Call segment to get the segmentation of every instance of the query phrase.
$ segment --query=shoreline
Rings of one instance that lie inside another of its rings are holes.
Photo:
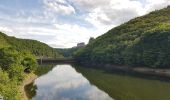
[[[129,72],[133,72],[141,74],[154,76],[165,77],[170,78],[170,69],[153,68],[141,67],[137,66],[139,67],[134,67],[123,65],[106,64],[93,64],[95,63],[91,64],[83,63],[81,64],[84,65],[88,67],[91,66],[95,66],[96,68],[107,69],[105,70],[116,71],[120,71]]]
[[[26,75],[26,77],[23,81],[21,85],[19,87],[21,94],[22,98],[21,96],[21,100],[29,100],[26,94],[24,87],[29,84],[33,82],[38,76],[33,73],[29,73],[31,74]]]

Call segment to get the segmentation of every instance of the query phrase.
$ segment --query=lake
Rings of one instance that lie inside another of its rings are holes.
[[[24,87],[27,93],[28,98],[29,98],[33,100],[170,100],[170,82],[168,81],[163,81],[159,79],[155,78],[147,78],[141,77],[134,75],[130,75],[122,73],[109,72],[104,70],[88,68],[77,65],[63,64],[58,64],[60,65],[55,65],[39,67],[43,70],[48,70],[48,71],[40,74],[40,76],[32,83]]]

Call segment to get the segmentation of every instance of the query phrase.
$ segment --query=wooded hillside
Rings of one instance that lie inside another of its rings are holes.
[[[83,61],[93,62],[97,62],[126,65],[134,66],[138,66],[159,67],[170,67],[170,5],[169,7],[159,10],[150,13],[144,16],[133,19],[128,22],[121,25],[112,29],[105,34],[97,38],[92,42],[87,45],[86,48],[80,50],[76,53],[75,57],[78,61],[85,62]]]

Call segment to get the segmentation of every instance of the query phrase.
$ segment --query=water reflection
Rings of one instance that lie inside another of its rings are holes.
[[[30,99],[32,99],[35,95],[36,97],[36,93],[37,87],[36,84],[35,86],[33,82],[29,84],[24,87],[24,89],[26,92],[27,98]]]
[[[76,71],[79,72],[88,79],[88,81],[107,93],[116,100],[170,100],[170,94],[169,96],[170,90],[170,83],[169,81],[165,81],[157,80],[155,76],[155,79],[145,78],[139,77],[134,75],[134,76],[128,74],[118,73],[113,72],[111,73],[107,71],[102,69],[103,70],[92,68],[82,67],[78,65],[74,65],[74,68],[76,68]]]
[[[72,66],[68,65],[58,65],[51,70],[51,71],[35,80],[34,84],[38,87],[36,92],[36,96],[32,98],[34,99],[32,100],[112,100],[112,98],[107,94],[103,91],[99,89],[95,86],[90,84],[88,80],[75,70]]]

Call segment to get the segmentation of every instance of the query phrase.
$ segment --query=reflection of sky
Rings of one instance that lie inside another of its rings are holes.
[[[69,65],[57,65],[54,69],[47,74],[36,79],[35,84],[36,84],[38,88],[36,97],[33,98],[33,100],[112,100],[112,99],[109,95],[104,92],[100,90],[96,87],[90,84],[88,80],[79,73],[77,73],[75,69]]]

